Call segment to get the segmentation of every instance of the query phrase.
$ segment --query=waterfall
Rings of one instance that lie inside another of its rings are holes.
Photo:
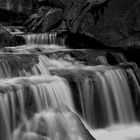
[[[105,100],[105,104],[102,106],[106,106],[107,110],[103,112],[105,116],[107,113],[109,119],[109,123],[112,124],[112,122],[115,122],[115,116],[117,120],[118,118],[118,122],[121,123],[127,123],[133,121],[135,121],[135,117],[134,113],[133,106],[131,98],[130,90],[128,84],[128,80],[126,76],[126,74],[124,70],[119,69],[117,70],[111,70],[106,72],[104,76],[106,77],[102,77],[101,75],[98,75],[100,80],[99,80],[101,83],[101,87],[99,83],[99,89],[102,89],[102,92],[99,92],[104,94],[103,96]],[[114,114],[113,112],[116,108],[116,113]],[[110,86],[110,91],[105,91],[109,89]],[[115,103],[111,103],[112,99],[114,102]],[[101,96],[100,98],[102,98]],[[108,84],[105,84],[106,83]],[[110,95],[107,95],[108,94]],[[108,99],[105,99],[106,98]]]
[[[64,45],[64,40],[62,39],[57,38],[57,32],[52,32],[48,33],[36,34],[29,34],[22,36],[25,38],[26,42],[27,45],[42,44],[58,44],[59,42],[60,45]]]
[[[99,128],[110,129],[114,126],[121,126],[133,125],[134,123],[138,123],[137,110],[139,109],[140,89],[138,76],[139,70],[134,72],[133,65],[131,67],[128,62],[125,66],[126,60],[120,55],[118,55],[117,60],[115,55],[107,55],[104,53],[100,53],[99,55],[87,52],[84,50],[79,51],[69,50],[63,50],[49,51],[45,53],[36,53],[36,54],[29,52],[23,54],[21,45],[19,47],[21,53],[2,53],[0,57],[0,129],[1,127],[0,136],[0,140],[35,140],[39,139],[62,140],[95,140],[88,131],[88,130],[98,139],[98,135],[96,132]],[[46,36],[38,34],[38,35],[28,36],[26,48],[38,43],[39,48],[48,39]],[[84,62],[91,58],[95,59],[94,64],[92,61],[88,63]],[[110,63],[109,58],[114,59]],[[125,64],[117,64],[122,61]],[[87,53],[86,57],[82,56]],[[113,62],[113,65],[108,65]]]
[[[69,81],[69,77],[67,78],[67,75],[70,75],[71,79],[69,82],[73,81],[75,84],[77,88],[79,95],[82,112],[81,112],[83,117],[88,123],[90,125],[93,127],[100,127],[104,125],[110,125],[118,123],[123,124],[130,123],[136,121],[134,108],[133,106],[132,99],[129,86],[129,81],[125,70],[119,68],[115,68],[108,66],[99,66],[85,67],[85,65],[82,69],[76,68],[76,67],[71,70],[59,69],[61,70],[53,70],[52,73],[57,74],[68,79]],[[134,76],[134,73],[131,69],[131,71]],[[136,77],[135,79],[136,83],[137,83]],[[137,87],[138,89],[139,91],[139,87]]]
[[[59,109],[60,108],[67,105],[72,110],[74,109],[73,102],[71,96],[71,92],[68,84],[66,80],[63,79],[56,76],[48,76],[44,75],[40,77],[36,76],[35,76],[27,78],[25,77],[19,78],[5,79],[0,81],[0,87],[2,94],[1,92],[0,99],[0,104],[1,118],[0,123],[2,124],[1,126],[3,130],[2,133],[0,131],[1,139],[5,140],[5,136],[7,136],[7,140],[13,140],[11,131],[12,131],[17,127],[16,125],[20,122],[26,122],[26,119],[29,117],[30,113],[26,111],[29,110],[31,111],[36,110],[37,112],[41,112],[44,110],[49,110],[49,108]],[[32,100],[30,101],[31,103],[29,105],[28,100]],[[19,107],[16,105],[19,104]]]

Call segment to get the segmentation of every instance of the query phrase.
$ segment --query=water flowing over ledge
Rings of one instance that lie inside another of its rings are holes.
[[[0,140],[96,140],[140,140],[140,83],[139,54],[140,36],[139,38],[140,26],[139,17],[140,1],[132,0],[67,0],[0,0],[0,21],[2,25],[0,25],[0,109]],[[34,12],[28,17],[31,11]],[[99,50],[89,50],[94,48]]]
[[[2,50],[0,58],[0,124],[0,130],[1,128],[0,137],[1,140],[20,140],[52,139],[57,140],[61,139],[74,140],[76,139],[91,140],[95,139],[100,140],[102,135],[108,133],[108,130],[115,132],[118,126],[121,134],[122,128],[133,124],[138,124],[134,126],[134,130],[140,129],[138,125],[140,110],[139,111],[140,99],[140,89],[139,68],[133,63],[128,63],[122,54],[110,52],[93,50],[78,50],[68,49],[61,46],[53,45],[39,45],[35,42],[22,46],[18,46],[13,48],[9,48],[13,51],[9,54],[8,50]],[[133,137],[137,137],[136,133]],[[103,131],[99,129],[104,128]],[[107,137],[111,136],[113,132]]]

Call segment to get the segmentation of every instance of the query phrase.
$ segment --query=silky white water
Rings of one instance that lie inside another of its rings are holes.
[[[3,58],[0,62],[0,130],[1,128],[0,137],[1,140],[38,140],[42,139],[47,140],[88,140],[93,139],[87,130],[88,129],[93,136],[98,140],[136,140],[140,139],[140,127],[137,118],[132,97],[132,93],[130,79],[135,86],[138,95],[140,92],[139,82],[132,68],[123,68],[120,66],[110,66],[105,58],[97,58],[103,65],[91,66],[87,66],[82,62],[70,56],[60,57],[55,56],[51,57],[41,54],[37,54],[37,61],[32,66],[27,68],[22,66],[19,62],[28,63],[20,60],[20,55],[13,60]],[[18,65],[14,65],[16,62]]]
[[[55,32],[51,32],[53,33],[49,33],[35,34],[31,34],[22,36],[26,39],[25,40],[27,45],[32,45],[37,44],[41,45],[42,44],[56,44],[57,40],[57,33]]]

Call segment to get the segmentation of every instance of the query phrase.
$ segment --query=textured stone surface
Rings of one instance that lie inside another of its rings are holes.
[[[64,17],[68,28],[72,33],[78,33],[86,35],[94,38],[99,41],[108,46],[113,46],[117,47],[121,45],[122,46],[124,45],[125,47],[130,46],[126,44],[135,44],[139,46],[138,32],[140,31],[140,2],[137,0],[116,0],[96,1],[90,0],[92,1],[80,0],[69,0],[66,5],[64,13]],[[128,43],[128,39],[130,42],[132,43]],[[133,40],[132,42],[130,41]]]
[[[94,35],[94,30],[97,18],[98,18],[96,14],[96,10],[98,7],[99,6],[106,3],[106,1],[105,0],[101,1],[91,0],[92,1],[84,0],[69,0],[66,5],[65,12],[64,10],[65,16],[66,17],[64,17],[66,21],[67,26],[71,32],[75,33],[80,32],[87,35],[92,36]]]
[[[62,22],[63,18],[63,10],[59,8],[54,8],[47,6],[45,7],[41,7],[38,11],[38,12],[30,16],[28,20],[25,23],[25,27],[26,25],[29,31],[38,32],[46,32],[58,27]]]
[[[6,28],[8,27],[2,27],[4,26],[0,25],[0,48],[14,46],[21,45],[25,44],[25,39],[21,36],[17,36],[19,35],[12,34],[12,32],[9,32],[11,31]]]
[[[45,14],[42,24],[42,28],[43,26],[42,30],[43,32],[50,31],[52,29],[53,29],[62,23],[63,17],[63,10],[59,9],[52,8],[52,10],[51,8],[47,14],[46,12],[46,16]]]
[[[57,7],[61,8],[65,8],[66,4],[69,0],[48,0],[48,2],[49,4],[54,6]]]
[[[15,41],[14,43],[14,38],[13,37],[11,33],[10,35],[10,32],[5,29],[1,24],[0,27],[0,48],[8,46],[14,45]]]

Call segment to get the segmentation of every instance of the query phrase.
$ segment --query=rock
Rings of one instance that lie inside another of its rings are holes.
[[[45,32],[49,31],[57,27],[62,23],[63,19],[63,10],[54,8],[52,8],[49,10],[50,11],[46,13],[43,19],[42,24],[42,28],[43,26],[42,31]]]
[[[137,35],[132,35],[129,37],[125,39],[121,40],[117,43],[117,47],[118,46],[124,49],[124,50],[131,49],[135,49],[140,48],[140,33],[135,34]]]
[[[57,26],[59,27],[54,30],[58,31],[67,31],[67,29],[66,25],[64,21],[61,21],[63,22],[59,25],[61,26]]]
[[[66,4],[68,0],[56,0],[58,1],[54,0],[48,0],[48,2],[49,4],[54,6],[60,8],[64,9]]]
[[[59,8],[53,8],[48,6],[44,7],[44,6],[40,8],[37,13],[34,14],[30,16],[28,20],[23,24],[26,25],[29,31],[36,32],[47,32],[53,29],[58,27],[62,22],[63,18],[63,10]]]
[[[72,33],[76,33],[79,32],[89,36],[92,36],[92,38],[94,34],[94,30],[96,23],[97,17],[98,19],[96,11],[98,10],[99,6],[100,6],[106,3],[106,1],[104,0],[90,0],[92,1],[84,0],[69,0],[66,5],[66,7],[64,11],[64,17],[68,28]]]
[[[62,109],[56,108],[56,109],[48,111],[44,111],[39,113],[36,113],[31,120],[27,122],[29,122],[28,125],[29,131],[24,130],[24,128],[27,128],[27,123],[23,123],[19,128],[14,131],[14,139],[16,140],[20,139],[23,140],[46,140],[50,139],[50,140],[54,139],[69,140],[77,139],[84,140],[95,140],[95,138],[90,134],[88,130],[84,125],[78,116],[70,111],[69,109]]]
[[[4,71],[3,67],[6,67],[8,70],[8,67],[10,72],[11,77],[18,77],[19,75],[19,71],[21,71],[25,70],[29,72],[34,65],[38,63],[38,57],[36,55],[32,54],[10,54],[9,52],[9,55],[7,55],[4,53],[5,54],[1,54],[0,57],[0,64],[2,71],[0,72]],[[3,76],[5,77],[5,73]]]
[[[127,48],[135,46],[139,46],[139,37],[138,33],[140,28],[140,23],[139,18],[140,20],[139,12],[140,6],[140,2],[135,0],[129,0],[131,1],[126,0],[122,2],[123,1],[112,0],[114,1],[110,1],[108,7],[105,8],[104,17],[104,27],[103,25],[99,32],[96,33],[98,39],[102,41],[107,45],[124,48],[126,49]],[[111,30],[112,34],[110,36],[110,32]]]
[[[5,46],[10,46],[15,44],[14,39],[12,34],[10,34],[10,32],[5,29],[1,24],[0,26],[0,48],[7,47]]]
[[[126,21],[130,35],[131,33],[134,34],[134,32],[140,32],[140,13],[139,15],[140,11],[140,1],[136,1],[128,10],[128,12],[126,14]]]
[[[21,36],[20,35],[12,34],[12,31],[11,33],[9,29],[6,29],[6,27],[3,27],[1,24],[0,26],[0,39],[1,37],[0,42],[0,48],[14,46],[21,45],[25,44],[25,39]]]
[[[33,31],[37,30],[37,28],[41,26],[41,24],[43,17],[44,16],[46,12],[48,12],[51,7],[47,6],[42,6],[42,7],[38,9],[37,13],[32,14],[24,23],[23,25],[27,27],[29,31]]]
[[[67,1],[66,6],[64,12],[64,19],[65,19],[68,30],[73,33],[78,33],[83,34],[87,36],[89,36],[101,42],[107,46],[119,47],[123,46],[119,44],[126,44],[127,40],[132,40],[134,41],[128,44],[136,44],[139,46],[138,36],[140,36],[136,33],[140,32],[140,2],[135,0],[105,0],[101,1],[91,0],[90,1],[86,0],[71,0]]]
[[[64,9],[66,5],[66,2],[67,4],[68,0],[38,0],[38,3],[42,5],[48,5],[59,8]]]

